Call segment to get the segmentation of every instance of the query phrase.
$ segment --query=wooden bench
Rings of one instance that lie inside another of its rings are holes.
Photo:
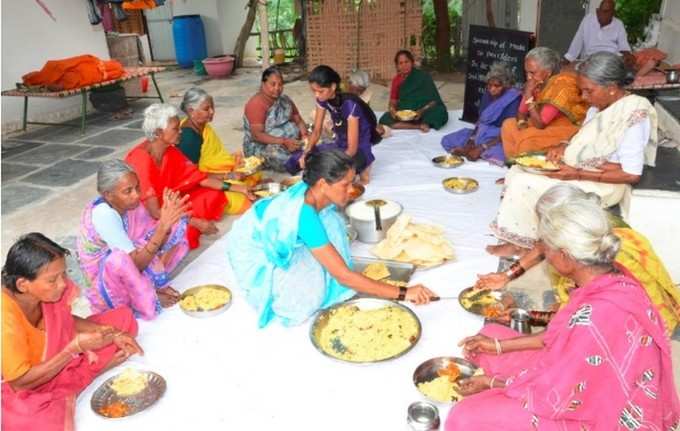
[[[27,121],[28,110],[28,102],[30,97],[55,98],[64,98],[81,95],[81,119],[80,123],[81,133],[84,133],[86,125],[87,107],[87,93],[95,89],[146,76],[150,76],[154,86],[157,96],[128,96],[127,99],[158,99],[162,102],[165,102],[155,79],[155,73],[164,71],[166,67],[137,67],[135,68],[125,68],[125,74],[118,79],[105,81],[95,84],[75,89],[59,91],[54,91],[27,89],[15,89],[2,91],[1,95],[11,97],[24,97],[22,125],[22,130],[26,130],[28,124],[43,125],[52,125],[70,127],[79,127],[75,125],[66,123],[55,123]]]

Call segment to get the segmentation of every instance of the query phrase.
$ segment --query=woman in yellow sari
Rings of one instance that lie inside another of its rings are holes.
[[[188,116],[180,122],[181,129],[180,140],[178,147],[183,154],[196,165],[200,171],[219,178],[234,184],[244,184],[248,187],[254,187],[261,179],[261,174],[246,176],[237,171],[242,162],[241,154],[232,154],[225,150],[220,138],[210,124],[214,115],[214,103],[212,97],[201,88],[193,87],[185,93],[180,108]],[[247,195],[242,192],[226,192],[229,203],[228,214],[241,214],[250,207],[250,201]]]
[[[667,333],[672,334],[680,321],[680,290],[674,284],[663,263],[654,251],[649,241],[641,234],[635,231],[618,217],[610,215],[610,221],[613,227],[613,232],[620,240],[620,248],[614,259],[616,267],[621,271],[638,280],[659,312],[664,321]],[[537,245],[525,254],[506,272],[493,273],[480,276],[476,286],[482,289],[499,289],[544,259],[541,246]],[[544,193],[538,201],[535,208],[536,214],[539,220],[553,207],[568,201],[583,200],[592,200],[600,203],[600,198],[594,193],[588,193],[570,184],[563,183],[554,186]],[[552,282],[560,307],[569,301],[569,293],[575,286],[571,279],[554,275]]]
[[[501,139],[506,158],[511,158],[527,152],[543,152],[571,138],[578,130],[585,117],[587,105],[581,98],[576,75],[572,72],[560,72],[560,57],[554,50],[544,47],[538,47],[530,50],[525,59],[526,81],[517,116],[504,122],[501,129]]]

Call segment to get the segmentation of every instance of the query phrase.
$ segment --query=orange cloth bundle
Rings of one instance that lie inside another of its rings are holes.
[[[28,73],[22,77],[23,83],[28,86],[44,86],[53,91],[69,90],[86,86],[105,81],[117,79],[124,75],[125,71],[121,63],[114,60],[102,60],[92,55],[83,55],[60,60],[51,60],[46,63],[41,70]]]
[[[126,10],[131,10],[152,9],[158,6],[154,0],[132,0],[130,1],[124,1],[122,7]]]

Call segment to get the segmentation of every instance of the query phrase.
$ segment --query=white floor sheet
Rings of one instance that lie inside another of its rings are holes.
[[[309,323],[293,328],[284,328],[276,323],[260,331],[256,326],[256,316],[235,285],[226,262],[224,237],[208,249],[175,278],[172,285],[181,291],[198,284],[215,283],[231,286],[234,296],[232,306],[224,313],[214,318],[198,319],[187,316],[177,306],[167,310],[153,322],[140,322],[139,341],[147,353],[142,357],[134,357],[125,365],[156,371],[167,380],[167,392],[157,405],[135,416],[113,420],[99,417],[89,408],[92,394],[102,381],[119,371],[114,369],[99,378],[77,399],[76,426],[81,431],[128,430],[406,430],[406,410],[411,402],[423,399],[412,382],[413,371],[422,362],[435,356],[460,355],[459,340],[481,329],[482,319],[463,311],[456,300],[443,301],[424,306],[412,306],[423,325],[422,338],[415,348],[403,357],[384,363],[360,366],[335,361],[319,354],[309,341]],[[497,211],[501,188],[493,182],[504,174],[504,169],[483,162],[467,163],[456,169],[441,169],[431,166],[430,158],[443,153],[440,143],[442,136],[467,125],[457,120],[461,111],[452,111],[446,129],[425,134],[414,131],[397,132],[374,148],[376,158],[365,198],[379,197],[397,200],[417,222],[443,225],[456,253],[456,260],[436,268],[417,272],[411,281],[423,283],[442,296],[454,295],[474,282],[476,274],[495,271],[498,260],[484,252],[484,246],[496,242],[489,234],[488,225]],[[474,177],[480,184],[479,191],[466,195],[454,195],[443,190],[441,180],[453,175]],[[370,246],[356,242],[352,252],[358,256],[370,256]],[[450,406],[438,405],[443,425]]]

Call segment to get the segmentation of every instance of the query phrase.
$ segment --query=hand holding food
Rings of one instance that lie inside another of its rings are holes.
[[[495,343],[493,339],[484,335],[477,334],[479,335],[468,337],[459,342],[458,346],[462,347],[466,357],[473,357],[480,353],[488,353],[497,354]]]
[[[482,391],[490,388],[490,377],[485,375],[479,375],[478,376],[474,376],[465,379],[461,379],[458,383],[461,395],[466,396],[472,395],[478,393]]]

